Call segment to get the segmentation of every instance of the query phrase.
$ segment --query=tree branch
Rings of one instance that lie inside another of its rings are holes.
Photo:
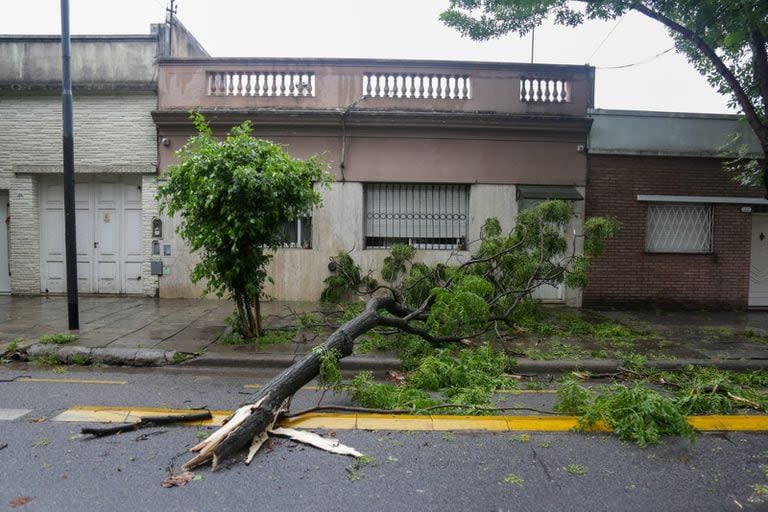
[[[764,114],[768,117],[768,50],[766,44],[766,40],[762,33],[756,29],[750,31],[750,44],[753,54],[753,68],[755,80],[757,82],[761,96]]]
[[[698,50],[710,61],[732,90],[736,99],[741,107],[748,122],[761,143],[765,156],[768,157],[768,128],[762,124],[754,105],[736,77],[723,61],[701,36],[666,16],[649,8],[640,2],[636,2],[631,5],[632,9],[644,15],[661,23],[695,45]]]

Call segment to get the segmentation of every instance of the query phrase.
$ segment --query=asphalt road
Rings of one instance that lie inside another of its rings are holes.
[[[215,473],[203,468],[183,487],[163,488],[160,483],[171,473],[178,473],[190,447],[212,429],[204,427],[155,428],[101,439],[85,439],[78,434],[82,424],[54,422],[55,415],[74,405],[109,405],[232,408],[247,400],[245,385],[264,382],[265,375],[226,373],[180,372],[172,369],[137,371],[96,370],[62,373],[6,366],[0,368],[0,381],[22,376],[63,379],[70,382],[0,382],[0,416],[11,409],[30,410],[16,419],[0,419],[0,464],[0,510],[61,511],[179,510],[184,511],[268,510],[272,511],[379,510],[650,511],[687,511],[768,510],[768,497],[756,492],[754,485],[768,485],[768,434],[738,433],[700,435],[695,445],[675,438],[645,450],[624,444],[607,434],[474,432],[470,433],[336,431],[336,438],[376,459],[360,466],[351,458],[333,455],[278,438],[248,466],[237,462]],[[294,410],[317,403],[321,393],[303,390],[293,403]],[[546,397],[517,395],[503,398],[518,404],[545,406]],[[73,379],[125,381],[125,384],[81,384]],[[325,402],[346,403],[344,396],[325,396]]]

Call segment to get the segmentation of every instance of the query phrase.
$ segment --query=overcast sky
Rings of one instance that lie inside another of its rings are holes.
[[[352,57],[530,62],[531,37],[510,36],[489,42],[479,43],[461,37],[438,20],[439,13],[448,6],[448,0],[392,0],[375,2],[367,0],[177,0],[178,17],[214,57]],[[596,84],[596,106],[600,108],[727,113],[726,99],[716,93],[682,56],[673,51],[657,56],[672,46],[672,41],[660,25],[639,15],[628,15],[618,22],[590,23],[576,29],[548,25],[537,30],[535,40],[535,63],[590,64],[597,67]],[[70,0],[72,34],[140,34],[149,32],[149,24],[163,21],[167,0]],[[0,18],[0,34],[60,34],[60,0],[0,0],[3,14]]]

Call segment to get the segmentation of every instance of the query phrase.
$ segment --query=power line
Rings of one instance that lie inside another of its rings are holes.
[[[673,46],[663,51],[645,59],[632,63],[616,66],[595,66],[595,69],[608,70],[622,69],[644,64],[646,64],[666,54],[675,49],[675,47]]]
[[[595,49],[586,61],[588,63],[601,48],[603,45],[620,24],[623,20],[625,16],[623,14]]]

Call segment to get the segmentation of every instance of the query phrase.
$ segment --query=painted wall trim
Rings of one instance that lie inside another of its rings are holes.
[[[689,196],[667,195],[649,195],[639,194],[636,199],[641,202],[665,202],[688,203],[702,203],[725,204],[751,204],[768,205],[768,199],[764,198],[750,197],[729,197],[707,196]]]

